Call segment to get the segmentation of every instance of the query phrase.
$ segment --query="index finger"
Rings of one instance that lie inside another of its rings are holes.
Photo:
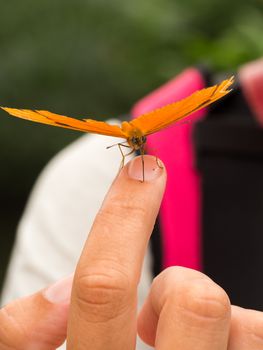
[[[159,165],[154,157],[145,156],[144,168],[145,172],[145,182],[138,181],[141,177],[142,169],[141,158],[137,157],[124,167],[113,183],[96,218],[84,248],[77,267],[73,286],[71,307],[68,331],[68,349],[85,349],[89,347],[95,350],[102,349],[113,350],[134,349],[136,336],[137,296],[137,287],[147,244],[153,228],[160,205],[165,186],[166,176],[164,168]]]

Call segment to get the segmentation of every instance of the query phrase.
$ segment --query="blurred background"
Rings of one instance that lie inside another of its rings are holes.
[[[115,117],[123,113],[127,113],[134,102],[190,65],[204,63],[219,71],[235,72],[239,65],[263,55],[263,0],[135,0],[131,1],[115,0],[62,0],[14,0],[6,1],[0,0],[1,5],[0,20],[0,105],[13,107],[46,109],[62,114],[78,117],[92,117],[99,119]],[[0,115],[0,193],[1,197],[0,238],[0,290],[14,238],[17,224],[22,212],[31,188],[38,174],[52,156],[66,145],[81,135],[76,132],[32,123],[10,117],[1,110]]]

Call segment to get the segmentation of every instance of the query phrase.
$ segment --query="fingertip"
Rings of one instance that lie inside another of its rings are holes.
[[[53,304],[69,304],[70,302],[72,285],[73,281],[73,274],[69,276],[58,281],[54,284],[50,286],[46,289],[43,292],[43,297]]]

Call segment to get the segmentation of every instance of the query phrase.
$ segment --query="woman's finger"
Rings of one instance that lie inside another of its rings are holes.
[[[53,350],[60,346],[64,341],[66,337],[67,322],[72,282],[72,276],[60,281],[48,288],[31,296],[19,299],[7,305],[0,310],[0,350],[7,350],[14,349],[19,350]]]
[[[229,333],[231,310],[229,300],[225,292],[209,278],[199,272],[184,268],[174,267],[167,269],[158,276],[154,281],[149,295],[140,314],[138,321],[138,331],[142,339],[157,350],[169,350],[173,349],[188,350],[227,350],[228,337]]]
[[[78,264],[74,280],[68,332],[68,349],[80,350],[90,348],[94,350],[102,349],[112,350],[135,349],[136,327],[137,286],[148,241],[154,225],[161,201],[165,185],[165,170],[156,161],[155,157],[144,156],[144,171],[145,181],[141,183],[142,175],[142,157],[137,157],[124,167],[113,183],[96,218]]]
[[[231,329],[229,341],[229,345],[228,350],[263,350],[263,313],[259,311],[251,310],[244,309],[236,306],[232,306],[232,312]]]

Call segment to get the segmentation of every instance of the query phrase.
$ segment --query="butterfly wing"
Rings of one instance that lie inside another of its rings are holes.
[[[110,136],[120,137],[125,138],[125,136],[121,129],[118,125],[111,125],[105,122],[88,119],[79,120],[74,118],[69,117],[53,113],[48,111],[40,110],[17,109],[5,107],[0,107],[4,110],[11,115],[20,118],[32,121],[41,123],[75,130],[85,132],[100,134]]]
[[[225,80],[219,84],[214,86],[197,91],[188,97],[180,101],[167,105],[163,107],[142,115],[130,122],[133,126],[141,130],[145,134],[143,135],[148,135],[167,127],[171,124],[185,117],[198,110],[203,108],[224,96],[229,93],[228,87],[233,83],[234,79],[232,76],[230,79]]]

